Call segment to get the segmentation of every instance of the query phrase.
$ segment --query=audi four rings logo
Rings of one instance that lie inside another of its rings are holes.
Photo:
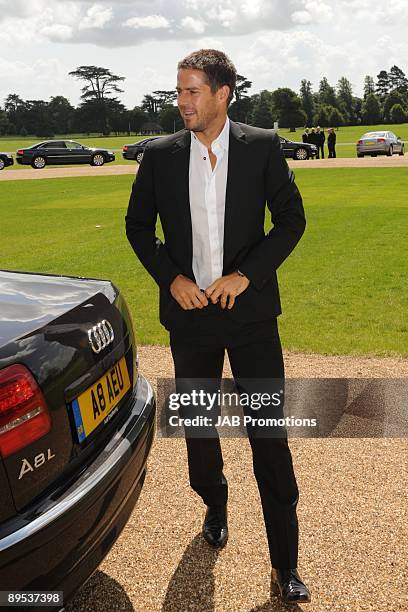
[[[103,320],[88,330],[88,336],[91,347],[93,351],[98,354],[110,344],[113,342],[114,337],[114,333],[113,328],[110,322],[106,320]]]

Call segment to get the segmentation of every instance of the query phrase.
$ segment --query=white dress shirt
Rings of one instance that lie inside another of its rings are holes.
[[[216,158],[216,164],[213,171],[207,148],[191,131],[191,142],[189,172],[189,190],[193,240],[192,268],[198,287],[205,290],[213,281],[222,276],[225,204],[228,162],[230,122],[227,116],[223,129],[217,138],[211,143],[211,149]]]

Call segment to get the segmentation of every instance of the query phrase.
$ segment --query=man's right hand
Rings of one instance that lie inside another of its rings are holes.
[[[208,305],[208,300],[204,292],[200,291],[200,290],[196,283],[187,277],[181,274],[179,274],[172,282],[169,289],[172,296],[184,310],[189,310],[197,308],[203,309],[202,308]]]

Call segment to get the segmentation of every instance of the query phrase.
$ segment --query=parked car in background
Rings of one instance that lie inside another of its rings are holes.
[[[36,169],[43,169],[46,165],[65,164],[90,164],[94,166],[101,166],[105,163],[111,162],[115,160],[115,156],[113,152],[102,148],[91,148],[81,144],[72,140],[50,140],[44,142],[38,143],[28,147],[17,150],[16,159],[19,164],[30,165]]]
[[[14,162],[12,154],[8,153],[0,152],[0,171],[4,169],[6,167],[10,166],[14,164]]]
[[[317,155],[317,147],[313,144],[306,143],[302,143],[291,141],[281,136],[279,136],[281,144],[281,148],[286,158],[292,158],[296,160],[306,160]]]
[[[154,137],[150,137],[137,142],[132,144],[125,144],[122,149],[122,155],[124,159],[131,160],[136,160],[140,164],[143,158],[144,150],[148,142],[149,142],[161,137],[160,136],[156,136]]]
[[[363,157],[368,154],[372,156],[383,155],[391,156],[396,153],[403,156],[405,152],[404,142],[391,131],[375,131],[366,133],[357,141],[356,145],[357,157]]]
[[[140,374],[131,317],[123,297],[111,281],[0,270],[0,589],[17,591],[32,590],[63,591],[65,600],[70,598],[95,570],[111,548],[123,529],[138,499],[144,480],[155,427],[155,399],[150,383]]]

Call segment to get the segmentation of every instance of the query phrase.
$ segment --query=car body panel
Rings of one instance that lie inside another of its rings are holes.
[[[356,149],[357,155],[362,156],[366,154],[387,155],[396,153],[401,154],[404,150],[404,143],[391,131],[383,130],[385,131],[377,131],[365,133],[359,140],[356,145]]]
[[[160,136],[153,136],[155,137],[150,137],[139,141],[135,143],[123,145],[122,154],[123,158],[129,160],[136,160],[137,155],[144,152],[146,145],[150,142],[157,139],[162,137]]]
[[[30,165],[36,156],[42,156],[46,159],[46,163],[50,165],[91,163],[94,155],[102,154],[106,163],[116,160],[113,152],[103,148],[91,148],[72,140],[49,140],[24,148],[19,149],[16,154],[16,160],[19,164]]]
[[[296,152],[303,149],[307,151],[307,158],[317,156],[317,148],[315,145],[308,143],[304,143],[291,141],[279,135],[282,150],[286,158],[296,159]]]
[[[0,153],[0,170],[13,165],[14,161],[13,157],[11,153],[1,152]]]

